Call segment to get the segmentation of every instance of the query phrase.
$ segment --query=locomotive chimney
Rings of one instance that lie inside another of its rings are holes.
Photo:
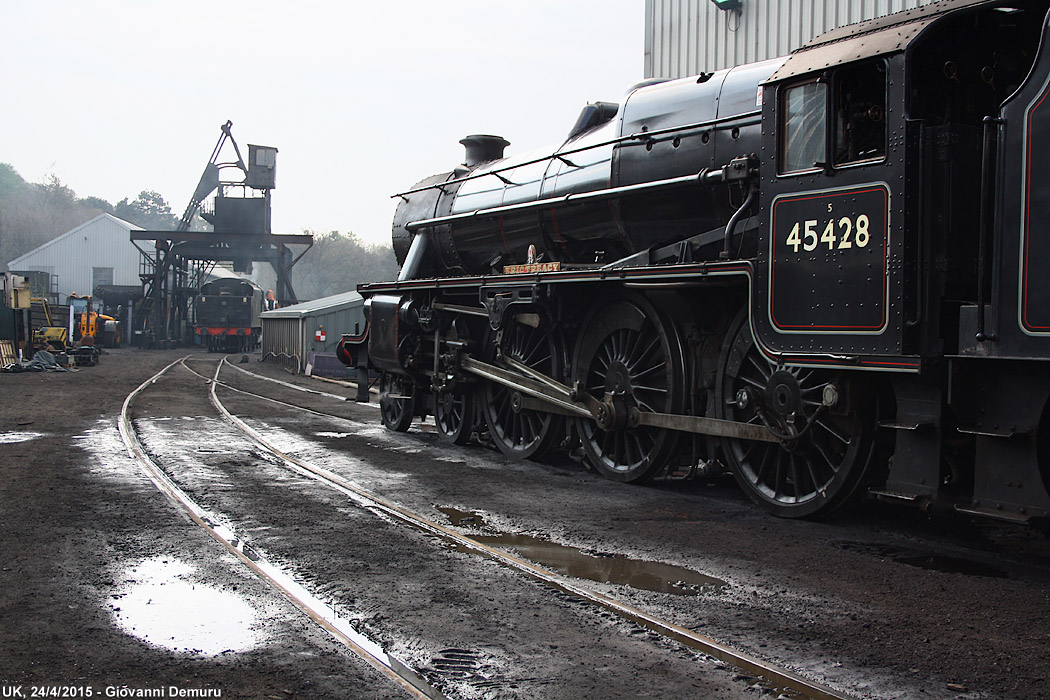
[[[458,142],[464,145],[466,151],[464,165],[472,167],[481,163],[502,158],[506,147],[510,144],[503,137],[492,135],[469,135]]]

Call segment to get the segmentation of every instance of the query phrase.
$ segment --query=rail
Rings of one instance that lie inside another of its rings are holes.
[[[316,597],[290,575],[266,559],[231,528],[219,522],[219,518],[196,503],[154,462],[138,439],[130,417],[130,405],[141,392],[178,364],[209,382],[212,400],[218,410],[237,425],[237,421],[215,398],[215,387],[222,363],[217,363],[215,374],[211,380],[189,368],[183,358],[172,362],[132,391],[124,401],[118,422],[118,430],[130,456],[137,460],[150,479],[171,502],[187,513],[191,520],[204,530],[258,576],[273,586],[320,626],[364,661],[420,700],[447,700],[419,674],[383,649],[380,645],[354,629],[350,621],[339,615],[333,608]],[[268,447],[275,455],[284,456],[272,447]],[[246,432],[252,430],[241,423]]]

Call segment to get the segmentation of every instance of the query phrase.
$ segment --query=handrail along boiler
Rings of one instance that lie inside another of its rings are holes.
[[[787,57],[684,79],[636,86],[621,103],[588,104],[563,145],[506,159],[501,137],[468,136],[466,163],[401,193],[392,239],[402,271],[397,282],[362,285],[370,321],[364,334],[344,337],[339,354],[349,365],[380,370],[382,422],[394,430],[406,430],[414,416],[433,414],[441,435],[459,444],[481,435],[512,457],[536,459],[554,446],[575,451],[609,479],[635,482],[693,467],[728,468],[751,498],[780,517],[807,517],[831,512],[858,493],[1022,521],[1050,517],[1050,275],[1038,272],[1050,257],[1050,172],[1041,158],[1050,136],[1049,0],[948,0],[828,32]]]

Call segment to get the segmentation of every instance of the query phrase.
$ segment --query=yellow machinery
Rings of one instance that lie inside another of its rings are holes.
[[[41,308],[44,314],[45,324],[40,326],[33,325],[32,334],[32,343],[34,348],[41,349],[50,343],[54,347],[59,350],[64,350],[68,343],[68,332],[65,326],[57,325],[52,317],[50,305],[45,298],[30,298],[31,308]]]
[[[122,339],[119,322],[113,317],[92,310],[92,298],[87,295],[81,296],[72,293],[68,298],[68,302],[73,308],[79,319],[76,326],[76,335],[78,339],[82,339],[86,336],[92,336],[96,345],[111,348],[119,347]]]

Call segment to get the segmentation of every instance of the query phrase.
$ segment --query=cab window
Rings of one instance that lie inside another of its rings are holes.
[[[780,172],[787,173],[808,170],[823,166],[826,162],[826,135],[827,85],[822,82],[812,82],[785,89],[782,95],[781,111],[782,117],[781,132],[782,136],[781,149],[782,154]]]
[[[886,152],[886,126],[885,122],[886,90],[886,64],[882,61],[876,61],[837,70],[834,78],[835,126],[834,164],[838,166],[884,158]]]

